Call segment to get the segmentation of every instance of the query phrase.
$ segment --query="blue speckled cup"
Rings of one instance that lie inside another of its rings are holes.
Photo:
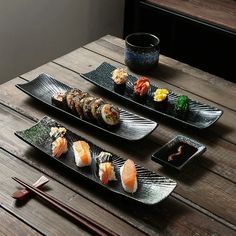
[[[125,62],[129,69],[135,72],[145,72],[151,69],[152,69],[158,65],[160,49],[160,41],[158,37],[149,33],[145,33],[139,32],[141,33],[134,33],[127,36],[125,40],[125,52],[124,50],[125,58]]]

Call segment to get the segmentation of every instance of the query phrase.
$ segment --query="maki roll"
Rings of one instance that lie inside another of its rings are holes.
[[[64,109],[66,108],[65,98],[66,94],[66,92],[62,91],[64,92],[60,92],[58,93],[53,95],[51,99],[52,100],[52,104],[56,106],[57,107]]]
[[[156,109],[160,110],[164,110],[166,108],[168,100],[168,96],[169,92],[167,89],[156,89],[156,90],[153,95],[153,99],[155,106]]]
[[[85,92],[82,92],[82,93],[75,96],[73,100],[74,100],[74,105],[76,112],[76,113],[81,119],[83,116],[83,109],[81,105],[81,100],[86,97],[89,97],[90,96],[89,93]]]
[[[70,90],[66,93],[66,102],[67,106],[71,112],[72,111],[74,113],[76,113],[74,98],[76,96],[82,93],[82,91],[76,88],[74,88]]]
[[[128,78],[128,74],[125,69],[121,68],[119,68],[115,69],[112,73],[112,79],[114,83],[114,91],[121,94],[124,94],[126,86],[127,78]]]
[[[90,148],[89,144],[87,142],[79,140],[80,141],[73,142],[73,149],[75,158],[75,162],[78,167],[82,167],[91,165],[92,159],[91,160]]]
[[[98,156],[96,159],[96,161],[98,169],[98,173],[100,181],[104,184],[108,184],[109,181],[112,181],[117,180],[116,177],[114,169],[114,167],[111,160],[112,160],[112,154],[107,152],[103,152],[103,150]]]
[[[93,97],[85,97],[82,102],[83,115],[85,119],[90,120],[94,119],[93,118],[93,116],[91,110],[91,103],[95,100],[97,99]]]
[[[109,127],[117,125],[120,121],[120,113],[118,108],[110,104],[105,103],[100,106],[99,107],[96,112],[97,121],[102,125],[108,126]]]
[[[150,85],[149,79],[145,77],[141,77],[135,81],[134,86],[134,98],[139,101],[142,102],[144,102],[146,99],[148,91],[149,91]]]
[[[185,119],[186,117],[186,115],[189,109],[189,99],[188,97],[184,95],[180,95],[177,99],[175,103],[175,107],[174,109],[176,113],[176,115],[178,118]]]
[[[101,105],[105,103],[103,99],[102,98],[98,98],[94,100],[91,104],[91,112],[93,116],[94,119],[97,120],[98,120],[97,114],[97,110]]]
[[[120,169],[120,174],[121,178],[122,186],[125,191],[129,193],[135,193],[137,190],[138,185],[137,180],[137,174],[135,165],[133,161],[129,159],[125,161],[125,162]]]

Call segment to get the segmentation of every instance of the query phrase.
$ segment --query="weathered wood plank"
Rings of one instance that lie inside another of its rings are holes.
[[[83,235],[87,235],[87,232],[83,230],[80,226],[73,223],[70,218],[65,217],[57,213],[37,198],[33,198],[23,205],[22,206],[11,198],[10,194],[20,186],[10,178],[16,176],[31,183],[41,176],[40,172],[19,160],[13,156],[5,152],[0,150],[1,160],[0,165],[1,171],[0,175],[1,193],[0,193],[2,204],[8,208],[21,218],[25,219],[28,223],[36,228],[41,232],[47,235],[77,235],[75,234]],[[142,235],[142,233],[118,218],[81,196],[56,181],[51,179],[46,188],[48,193],[56,197],[74,208],[105,226],[112,229],[116,232],[121,235],[129,234],[133,233],[138,235]]]
[[[28,236],[33,236],[42,235],[34,230],[24,223],[15,217],[8,213],[0,207],[0,235],[4,236],[5,235],[17,236],[21,235]]]
[[[158,85],[159,80],[165,81],[167,83],[177,87],[183,90],[188,91],[206,99],[236,111],[236,103],[234,102],[236,99],[236,84],[225,80],[221,78],[208,73],[172,59],[161,55],[160,59],[160,63],[157,69],[149,74],[146,74],[152,77],[156,80]],[[89,44],[83,47],[85,48],[109,58],[118,62],[124,64],[124,41],[115,37],[109,35],[100,39]],[[59,62],[60,58],[55,61]]]
[[[96,219],[98,215],[100,219],[105,225],[112,225],[112,229],[117,227],[121,235],[130,235],[127,229],[128,226],[123,222],[118,221],[118,225],[114,225],[113,220],[116,214],[124,220],[139,227],[151,235],[155,235],[158,233],[172,235],[181,235],[185,234],[192,235],[193,233],[202,235],[223,234],[233,234],[233,230],[226,226],[210,218],[206,215],[171,197],[156,206],[148,207],[131,202],[127,202],[114,195],[105,192],[81,178],[72,174],[49,159],[43,154],[33,149],[13,135],[13,132],[19,128],[24,129],[33,123],[20,117],[15,116],[14,112],[0,109],[3,123],[3,129],[0,135],[1,140],[5,140],[6,136],[11,140],[12,144],[5,144],[4,147],[7,151],[13,153],[25,162],[36,167],[40,171],[48,173],[51,178],[60,181],[63,185],[53,180],[50,181],[50,193],[58,197],[69,204]],[[0,164],[3,171],[0,175],[0,183],[4,186],[1,198],[5,204],[33,224],[39,228],[43,225],[45,229],[42,232],[50,231],[50,234],[56,234],[54,230],[61,230],[60,233],[67,231],[67,235],[74,229],[74,225],[69,222],[63,220],[62,227],[60,223],[61,216],[51,212],[38,201],[33,199],[27,203],[27,209],[23,207],[19,210],[12,207],[12,200],[9,200],[9,195],[18,185],[9,180],[11,176],[16,175],[21,178],[33,181],[39,177],[39,172],[18,160],[9,154],[1,150],[1,160]],[[107,211],[100,215],[104,210],[85,199],[90,199],[112,213],[111,217]],[[60,225],[55,229],[51,222],[56,222]],[[138,234],[132,227],[132,234],[140,235],[140,231]],[[46,218],[38,217],[46,214]],[[27,219],[29,213],[32,218]],[[32,206],[32,212],[28,212]],[[109,219],[106,223],[102,221]],[[74,193],[74,191],[79,193],[79,195]],[[68,186],[70,190],[64,186]]]

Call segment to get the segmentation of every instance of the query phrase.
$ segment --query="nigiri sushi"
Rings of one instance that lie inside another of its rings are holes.
[[[67,141],[65,137],[59,137],[55,139],[52,144],[52,155],[57,158],[59,158],[62,154],[67,152],[68,148],[67,147]]]
[[[90,151],[90,147],[88,143],[80,140],[73,143],[73,149],[75,158],[75,162],[78,167],[82,167],[91,165],[91,160],[92,162]]]
[[[129,159],[127,160],[126,160],[122,167],[120,169],[120,173],[122,185],[123,189],[127,192],[131,193],[135,193],[137,190],[138,185],[137,180],[137,174],[135,165],[133,161]]]
[[[109,181],[117,180],[116,177],[113,165],[111,161],[112,154],[111,154],[108,152],[101,152],[96,159],[96,160],[98,167],[98,172],[99,178],[102,184],[108,184]]]

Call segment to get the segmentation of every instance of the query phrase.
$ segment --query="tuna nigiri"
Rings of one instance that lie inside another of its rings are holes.
[[[88,143],[80,140],[73,143],[73,149],[75,158],[75,162],[78,167],[82,167],[91,165],[91,160],[90,147]]]
[[[131,193],[135,193],[137,190],[138,185],[137,182],[137,174],[135,165],[133,161],[129,159],[127,160],[126,160],[122,167],[120,169],[120,173],[122,185],[125,191]]]
[[[100,180],[103,184],[108,184],[109,181],[117,180],[116,179],[114,168],[112,162],[111,163],[112,154],[111,154],[108,152],[104,152],[102,151],[98,156],[96,159],[96,160],[98,167],[98,173]]]

